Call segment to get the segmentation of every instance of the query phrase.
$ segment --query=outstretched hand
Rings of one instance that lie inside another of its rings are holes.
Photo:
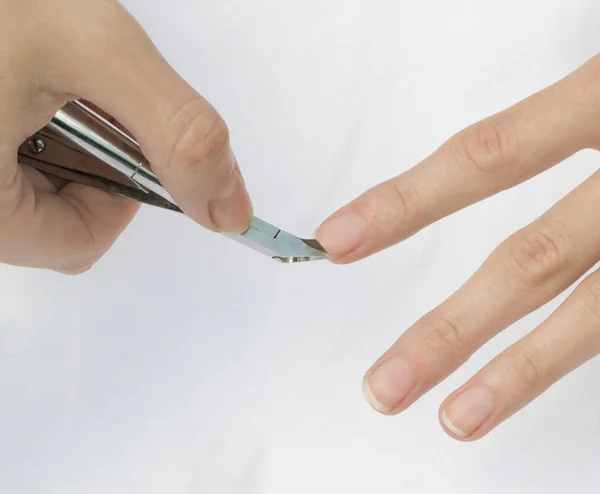
[[[510,108],[456,134],[419,165],[369,191],[330,217],[317,231],[317,238],[338,263],[351,263],[404,240],[430,224],[483,199],[528,180],[585,148],[600,148],[600,56],[596,57],[567,77]],[[457,292],[407,330],[366,374],[363,390],[368,401],[379,412],[392,415],[403,411],[465,362],[484,343],[516,321],[553,299],[584,275],[600,258],[600,173],[596,173],[537,220],[503,242],[468,281]],[[481,438],[568,373],[600,353],[600,272],[589,275],[560,307],[543,324],[492,361],[440,406],[440,421],[449,434],[462,441]]]

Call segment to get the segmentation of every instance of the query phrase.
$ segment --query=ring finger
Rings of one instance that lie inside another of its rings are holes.
[[[596,271],[582,282],[568,299],[538,328],[497,357],[466,384],[449,398],[441,408],[440,419],[447,431],[457,438],[463,440],[473,440],[481,437],[529,403],[562,377],[600,353],[600,271]]]
[[[540,218],[508,239],[496,249],[477,272],[452,296],[406,331],[366,375],[364,386],[365,395],[374,408],[383,413],[394,414],[403,410],[465,362],[480,346],[511,324],[555,297],[573,283],[594,265],[600,256],[600,231],[597,227],[597,219],[600,215],[600,172],[597,172]]]

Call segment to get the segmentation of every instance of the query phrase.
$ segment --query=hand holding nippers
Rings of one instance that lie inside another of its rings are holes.
[[[234,234],[242,233],[250,227],[253,215],[251,203],[229,142],[227,126],[214,108],[181,78],[162,57],[142,29],[116,0],[85,2],[78,0],[58,0],[51,2],[36,2],[36,15],[32,15],[30,2],[0,2],[0,19],[10,19],[0,32],[0,107],[3,113],[0,128],[0,262],[72,273],[86,271],[111,246],[136,213],[138,203],[79,184],[56,179],[30,166],[17,164],[17,148],[51,120],[55,113],[70,100],[85,97],[113,116],[134,134],[153,170],[184,212],[194,220],[211,230]]]

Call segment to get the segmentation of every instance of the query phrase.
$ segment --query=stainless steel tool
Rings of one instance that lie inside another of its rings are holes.
[[[19,161],[45,173],[132,199],[142,203],[181,213],[180,209],[152,171],[137,142],[81,101],[71,101],[57,112],[50,124],[28,140],[19,149]],[[280,262],[293,263],[327,259],[328,255],[324,248],[315,240],[299,238],[255,217],[249,229],[241,235],[225,235],[230,238]]]

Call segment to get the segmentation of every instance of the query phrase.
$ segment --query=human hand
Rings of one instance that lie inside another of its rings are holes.
[[[52,2],[34,1],[35,15],[31,15],[33,2],[0,2],[0,18],[6,20],[0,33],[0,225],[0,262],[23,266],[45,268],[72,274],[83,272],[102,256],[132,219],[139,206],[134,202],[77,184],[57,182],[34,169],[17,163],[17,150],[21,143],[48,123],[59,108],[71,99],[82,98],[90,101],[111,115],[134,135],[159,178],[186,214],[208,229],[238,234],[249,226],[252,216],[250,200],[230,146],[227,127],[218,113],[175,72],[161,56],[143,30],[116,0],[85,2],[78,0],[58,0]]]
[[[596,56],[569,76],[512,107],[458,133],[418,165],[398,177],[375,187],[333,215],[317,230],[316,237],[330,253],[335,263],[352,263],[403,240],[432,223],[463,208],[527,180],[581,150],[600,147],[600,56]],[[479,347],[508,326],[551,300],[583,276],[600,258],[600,171],[592,176],[538,219],[503,242],[459,290],[406,331],[366,374],[363,389],[366,398],[375,409],[390,416],[401,412],[464,363]],[[600,353],[600,271],[588,276],[543,324],[497,357],[443,403],[438,414],[442,425],[452,437],[465,441],[480,439],[572,370]]]

